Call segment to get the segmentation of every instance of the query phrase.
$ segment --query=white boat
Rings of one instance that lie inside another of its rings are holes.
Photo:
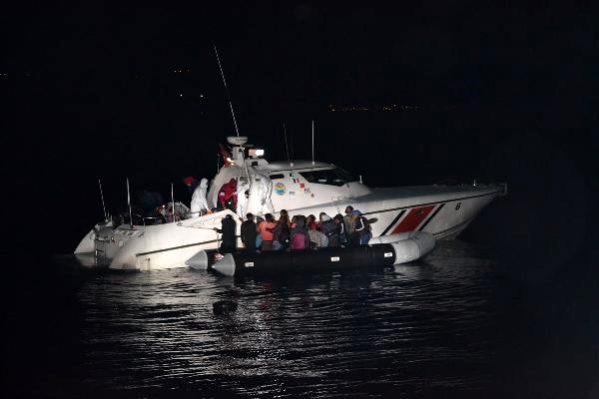
[[[348,204],[359,210],[371,221],[372,234],[374,238],[414,231],[425,231],[438,240],[455,237],[471,223],[480,211],[495,198],[507,193],[507,184],[437,185],[385,188],[370,188],[344,170],[333,164],[313,161],[269,162],[263,157],[263,152],[248,144],[246,137],[228,137],[231,148],[231,164],[220,169],[212,181],[207,196],[209,206],[215,206],[220,188],[232,178],[249,194],[246,200],[243,194],[239,195],[238,215],[251,212],[255,215],[263,215],[269,212],[277,217],[280,210],[286,209],[291,217],[297,214],[310,215],[325,212],[329,215],[342,214]],[[229,209],[193,218],[157,225],[122,225],[114,227],[109,223],[99,223],[83,238],[76,249],[74,254],[92,254],[98,265],[108,265],[110,269],[145,270],[185,267],[185,262],[202,250],[216,249],[219,244],[219,235],[213,228],[220,228],[222,217],[231,213],[237,221],[238,234],[242,220]]]

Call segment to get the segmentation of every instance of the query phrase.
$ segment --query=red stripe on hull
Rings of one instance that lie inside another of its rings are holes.
[[[420,224],[426,218],[436,205],[432,205],[430,206],[422,207],[413,209],[408,213],[400,224],[393,230],[392,234],[397,234],[405,232],[414,231]]]

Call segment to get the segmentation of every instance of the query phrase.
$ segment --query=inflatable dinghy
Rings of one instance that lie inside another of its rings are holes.
[[[341,248],[323,248],[315,250],[252,252],[239,252],[222,255],[213,252],[201,251],[188,260],[186,264],[194,269],[207,270],[212,270],[227,276],[236,276],[252,274],[264,274],[283,273],[347,269],[361,267],[390,266],[413,261],[418,259],[430,252],[435,246],[435,240],[432,235],[424,232],[410,232],[397,235],[393,235],[372,239],[368,246]]]

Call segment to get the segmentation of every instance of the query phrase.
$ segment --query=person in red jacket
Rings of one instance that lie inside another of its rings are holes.
[[[231,178],[229,182],[223,185],[219,191],[218,196],[219,209],[229,209],[235,212],[237,204],[237,192],[236,194],[237,187],[237,183],[235,179]]]

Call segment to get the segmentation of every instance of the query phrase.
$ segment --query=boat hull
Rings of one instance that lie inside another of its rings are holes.
[[[390,236],[412,231],[421,231],[431,234],[436,240],[456,237],[472,222],[478,213],[496,197],[504,194],[506,187],[499,185],[483,186],[427,186],[392,189],[372,189],[372,193],[362,197],[340,199],[318,206],[295,209],[288,209],[289,215],[301,214],[307,215],[325,212],[330,215],[343,214],[345,207],[350,205],[359,210],[370,220],[373,237]],[[238,236],[241,223],[235,214],[228,210],[184,221],[152,226],[121,226],[117,228],[103,228],[90,231],[77,249],[92,249],[98,265],[104,265],[112,269],[129,270],[151,270],[182,267],[186,267],[186,262],[202,250],[213,250],[219,247],[219,236],[213,228],[220,228],[222,218],[228,213],[236,217]],[[93,238],[94,245],[88,245]]]
[[[405,233],[411,231],[423,231],[433,235],[437,239],[446,239],[453,238],[460,234],[493,199],[502,194],[502,190],[490,190],[481,192],[476,191],[450,194],[443,197],[426,199],[396,206],[390,205],[369,211],[363,212],[367,218],[377,220],[372,225],[372,231],[374,237]],[[377,208],[376,204],[371,208]]]

